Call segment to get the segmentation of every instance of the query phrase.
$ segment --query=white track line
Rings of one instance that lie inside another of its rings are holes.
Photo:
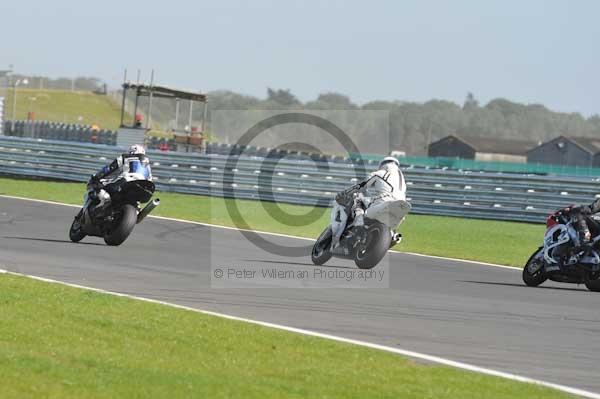
[[[226,319],[243,322],[284,331],[345,343],[392,353],[404,356],[423,360],[447,366],[520,382],[535,384],[591,399],[600,399],[600,394],[562,385],[486,368],[481,367],[436,356],[367,342],[288,326],[244,318],[211,311],[202,310],[158,300],[105,290],[56,280],[42,277],[13,272],[0,269],[1,273],[30,278],[40,281],[93,291],[105,294],[153,303]]]
[[[314,241],[314,239],[305,237],[263,231],[257,230],[243,229],[235,227],[219,225],[182,219],[151,215],[147,217],[161,220],[165,220],[183,223],[199,225],[229,230],[250,232],[264,235],[268,235],[308,241]],[[433,259],[444,260],[469,264],[486,266],[511,270],[516,271],[520,271],[520,269],[516,267],[483,262],[477,261],[437,256],[391,250],[388,252],[393,253],[429,258]],[[0,198],[7,198],[28,201],[79,208],[82,206],[52,201],[13,196],[0,194]]]

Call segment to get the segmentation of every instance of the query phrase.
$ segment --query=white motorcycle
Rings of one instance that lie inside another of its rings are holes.
[[[585,250],[579,249],[579,236],[575,226],[576,221],[573,216],[560,210],[547,217],[547,226],[543,246],[539,247],[531,256],[524,267],[522,276],[524,283],[528,286],[537,286],[549,279],[553,281],[566,283],[585,284],[590,291],[600,292],[600,255],[599,251],[600,235],[593,238],[591,245]]]
[[[327,227],[318,238],[313,247],[311,256],[314,265],[323,265],[333,256],[348,259],[353,259],[358,267],[362,269],[370,269],[376,266],[383,258],[390,248],[401,241],[402,235],[395,232],[395,228],[400,224],[411,209],[411,205],[407,201],[399,199],[380,202],[370,206],[366,209],[364,217],[364,226],[354,226],[354,215],[349,215],[346,227],[340,238],[339,245],[331,251],[332,235],[331,225]],[[349,190],[361,188],[356,186]]]

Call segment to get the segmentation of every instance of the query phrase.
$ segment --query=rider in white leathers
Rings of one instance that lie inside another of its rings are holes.
[[[382,207],[385,202],[402,200],[406,202],[406,186],[403,174],[399,168],[399,161],[394,157],[386,157],[380,163],[377,171],[370,174],[368,178],[361,183],[354,186],[349,189],[337,194],[331,219],[332,237],[332,249],[338,246],[340,238],[345,229],[349,213],[354,212],[355,217],[354,222],[355,227],[364,225],[364,215],[373,212],[377,212],[378,208]]]

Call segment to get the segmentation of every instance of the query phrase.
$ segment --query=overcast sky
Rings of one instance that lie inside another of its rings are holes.
[[[483,104],[496,96],[527,103],[542,103],[555,110],[580,112],[587,116],[600,112],[600,1],[505,0],[399,1],[215,1],[40,0],[28,1],[2,0],[0,4],[0,70],[13,63],[15,72],[53,76],[98,76],[116,87],[126,66],[132,72],[141,67],[147,79],[153,67],[160,83],[205,91],[223,89],[264,97],[267,87],[288,88],[303,101],[314,99],[320,93],[330,91],[344,93],[360,104],[376,99],[417,101],[421,102],[434,98],[451,100],[462,104],[467,91],[472,91]]]

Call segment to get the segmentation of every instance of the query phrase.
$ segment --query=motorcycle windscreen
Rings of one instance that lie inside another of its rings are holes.
[[[148,166],[143,164],[142,163],[141,161],[136,159],[137,160],[130,160],[129,163],[129,173],[138,174],[142,176],[146,179],[150,179],[150,170]]]

